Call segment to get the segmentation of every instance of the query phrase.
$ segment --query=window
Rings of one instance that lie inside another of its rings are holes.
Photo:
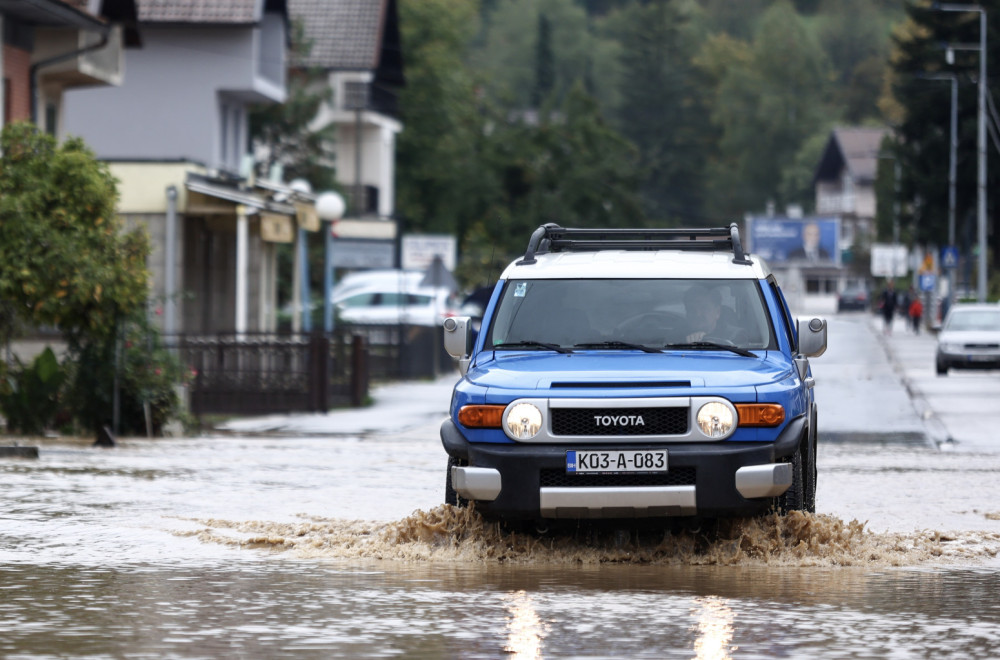
[[[754,349],[774,348],[773,335],[761,293],[756,280],[634,279],[574,279],[570,280],[513,280],[507,283],[487,339],[492,345],[530,341],[553,343],[570,347],[580,344],[625,342],[657,347],[697,340],[730,342],[742,347]]]
[[[49,135],[56,136],[57,132],[58,116],[58,109],[55,103],[51,102],[47,102],[45,108],[45,130]]]

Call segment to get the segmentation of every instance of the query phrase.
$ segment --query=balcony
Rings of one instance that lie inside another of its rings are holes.
[[[398,98],[396,93],[378,85],[366,82],[348,81],[344,83],[343,110],[366,110],[394,117],[398,115]]]
[[[840,194],[821,194],[817,198],[816,212],[820,214],[852,214],[856,212],[857,206],[857,195],[848,193]]]

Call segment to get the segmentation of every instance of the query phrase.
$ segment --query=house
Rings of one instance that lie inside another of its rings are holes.
[[[138,45],[139,38],[134,26],[136,8],[133,0],[8,0],[0,4],[3,40],[2,59],[3,83],[0,92],[3,125],[18,120],[34,121],[41,129],[57,134],[62,114],[62,95],[67,89],[122,84],[124,47]]]
[[[60,134],[80,135],[120,180],[120,212],[127,226],[145,225],[154,247],[149,262],[162,328],[166,334],[271,331],[276,327],[276,243],[294,240],[295,224],[311,201],[305,194],[260,189],[243,174],[248,156],[248,109],[251,104],[284,102],[289,20],[285,0],[137,0],[137,26],[142,38],[142,48],[128,51],[128,76],[115,88],[75,88],[65,92]]]
[[[395,153],[396,137],[403,128],[398,118],[397,97],[399,88],[405,84],[396,0],[289,0],[289,12],[293,20],[300,22],[312,49],[292,66],[323,71],[332,92],[332,102],[322,106],[311,127],[318,129],[334,124],[337,136],[330,148],[338,179],[347,193],[349,219],[338,224],[343,239],[363,239],[370,233],[375,240],[395,236],[369,223],[356,223],[357,219],[390,221],[395,211]]]
[[[868,246],[874,235],[876,208],[875,182],[882,142],[888,134],[888,129],[867,127],[838,127],[832,131],[817,167],[813,178],[817,215],[838,215],[841,219],[841,232],[840,243],[844,248]]]

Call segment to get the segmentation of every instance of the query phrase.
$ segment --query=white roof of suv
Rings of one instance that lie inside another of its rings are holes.
[[[646,251],[607,250],[592,252],[567,252],[538,254],[534,264],[526,264],[515,261],[507,267],[502,275],[502,279],[586,279],[590,278],[615,279],[762,279],[769,275],[770,269],[763,260],[751,255],[751,264],[733,263],[733,254],[718,252],[684,252],[672,250]]]

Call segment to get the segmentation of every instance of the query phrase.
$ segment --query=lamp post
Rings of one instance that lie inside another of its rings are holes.
[[[296,229],[295,248],[295,279],[297,295],[293,296],[297,303],[298,311],[294,316],[293,327],[298,321],[298,327],[294,327],[295,332],[301,330],[307,333],[312,332],[312,324],[311,320],[312,312],[311,295],[309,289],[309,282],[308,243],[306,230],[300,225]],[[296,179],[289,183],[289,189],[296,193],[307,195],[311,194],[311,185],[304,179]]]
[[[979,16],[979,24],[980,36],[978,49],[979,55],[977,144],[978,165],[977,186],[977,229],[979,250],[977,280],[977,298],[979,302],[985,302],[987,289],[987,231],[986,216],[987,212],[986,189],[987,171],[986,148],[986,100],[987,68],[986,31],[987,13],[981,6],[970,4],[943,3],[933,5],[937,10],[955,12],[977,12]]]
[[[331,191],[320,194],[317,198],[315,203],[317,214],[324,223],[324,308],[324,332],[328,334],[334,329],[333,307],[331,296],[333,285],[333,261],[332,257],[333,243],[333,222],[340,219],[346,210],[344,199],[340,194]]]

